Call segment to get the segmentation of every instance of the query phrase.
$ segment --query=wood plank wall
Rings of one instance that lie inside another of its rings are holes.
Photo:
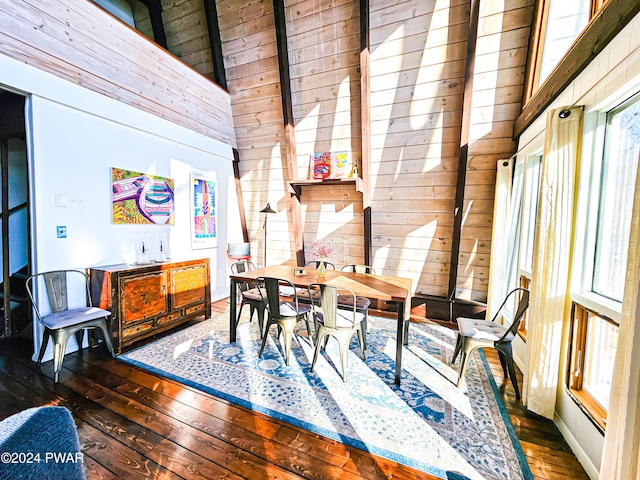
[[[91,2],[72,0],[19,0],[0,2],[0,53],[50,73],[228,144],[235,146],[235,133],[233,127],[229,95],[209,80],[138,32],[113,17]]]
[[[374,266],[386,272],[413,278],[417,293],[446,297],[450,262],[457,166],[462,116],[462,99],[470,2],[463,0],[442,1],[428,0],[421,2],[401,1],[390,4],[384,0],[372,0],[370,5],[371,57],[371,129],[372,217]]]
[[[464,80],[470,10],[469,0],[397,0],[370,0],[370,51],[371,185],[373,265],[379,273],[412,277],[416,293],[447,297],[452,251],[453,219],[463,108]],[[359,3],[352,0],[287,0],[285,5],[296,149],[297,179],[286,178],[287,160],[282,150],[283,128],[271,1],[219,0],[217,4],[224,52],[238,140],[242,186],[247,208],[249,233],[260,259],[263,251],[263,218],[258,212],[268,200],[280,213],[269,217],[269,263],[295,258],[287,181],[309,178],[309,154],[319,151],[348,149],[359,162],[362,145],[360,115],[359,48]],[[528,30],[533,14],[533,0],[481,1],[473,92],[463,222],[457,273],[456,298],[486,301],[496,161],[513,155],[512,127],[521,99]],[[335,247],[333,262],[339,264],[364,261],[362,195],[351,186],[326,186],[301,186],[301,199],[305,245],[322,238]]]
[[[292,96],[294,111],[298,174],[300,180],[310,177],[310,157],[315,152],[334,151],[350,151],[354,162],[361,163],[360,81],[359,66],[360,43],[359,30],[359,0],[336,0],[332,2],[313,0],[291,0],[286,3],[286,12]],[[362,194],[352,186],[323,186],[303,187],[301,198],[305,247],[317,241],[322,241],[334,249],[330,260],[338,266],[350,263],[363,263],[364,256]],[[307,261],[315,259],[306,253]]]
[[[263,214],[258,213],[268,202],[277,213],[269,215],[268,224],[269,255],[267,261],[273,263],[294,258],[292,221],[289,214],[289,199],[284,150],[285,136],[281,99],[273,5],[272,0],[247,1],[223,0],[216,3],[228,87],[231,98],[236,133],[240,175],[250,242],[253,256],[262,262],[264,250]]]
[[[493,1],[481,2],[476,50],[470,129],[469,156],[467,165],[464,210],[458,269],[456,297],[485,301],[489,271],[492,220],[496,166],[498,160],[508,158],[515,152],[516,145],[512,138],[514,123],[521,109],[525,68],[527,57],[531,20],[534,13],[534,0],[508,0],[503,2]]]
[[[206,77],[213,81],[214,78],[214,70],[205,13],[203,0],[190,0],[186,1],[168,0],[162,0],[162,15],[169,51]]]

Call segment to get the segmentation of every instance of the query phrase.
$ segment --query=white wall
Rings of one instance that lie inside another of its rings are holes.
[[[610,108],[633,93],[640,91],[640,16],[636,16],[625,28],[555,100],[549,109],[569,105],[584,105],[586,114],[595,110]],[[564,361],[561,366],[560,385],[557,396],[555,422],[592,480],[597,478],[600,467],[603,444],[603,437],[577,405],[565,392]],[[518,155],[543,146],[544,132],[547,110],[537,118],[519,139]],[[517,344],[518,356],[522,358],[521,346]],[[527,367],[518,361],[520,367],[525,371]]]
[[[32,272],[36,272],[69,267],[77,268],[131,262],[136,260],[135,242],[140,231],[147,231],[152,241],[158,232],[165,232],[169,242],[171,255],[174,260],[209,257],[211,267],[211,292],[214,300],[228,296],[228,275],[226,259],[226,244],[241,237],[232,161],[232,147],[133,108],[11,59],[0,54],[0,87],[28,95],[26,116],[30,175]],[[175,182],[175,226],[111,224],[111,166],[172,178]],[[190,238],[190,196],[189,181],[191,172],[216,177],[218,184],[218,247],[192,250]],[[56,238],[56,226],[67,226],[67,238]],[[67,207],[55,206],[56,194],[65,195]],[[38,327],[34,332],[35,352],[39,349],[41,333]]]

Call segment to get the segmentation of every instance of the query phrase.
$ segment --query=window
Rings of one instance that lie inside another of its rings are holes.
[[[572,308],[571,345],[571,361],[567,381],[571,393],[578,403],[582,404],[601,429],[605,429],[618,336],[618,327],[615,322],[607,318],[574,303]]]
[[[586,27],[591,19],[601,10],[607,0],[543,0],[541,4],[536,22],[534,43],[532,49],[531,67],[528,81],[529,85],[527,98],[530,98],[533,94],[544,82]]]
[[[610,112],[607,125],[607,135],[601,185],[597,235],[595,251],[593,283],[593,291],[608,298],[622,302],[627,259],[627,247],[630,229],[636,173],[640,149],[640,104],[636,103],[630,106],[626,104],[619,108]]]
[[[586,410],[594,421],[604,430],[606,421],[616,348],[617,348],[620,313],[623,298],[628,246],[640,145],[640,94],[598,117],[592,130],[599,133],[603,140],[594,139],[594,145],[601,145],[581,179],[579,206],[582,210],[576,239],[584,239],[584,245],[577,245],[583,258],[575,262],[577,266],[573,273],[577,279],[572,287],[572,308],[569,369],[567,373],[567,385],[571,394]]]

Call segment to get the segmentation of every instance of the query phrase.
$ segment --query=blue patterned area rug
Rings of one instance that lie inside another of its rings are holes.
[[[456,387],[457,367],[450,364],[456,332],[435,324],[411,323],[409,345],[404,351],[401,387],[394,384],[396,320],[370,316],[367,360],[363,362],[358,344],[354,337],[348,360],[347,382],[343,382],[337,342],[330,338],[326,353],[321,354],[313,373],[309,371],[314,352],[301,321],[292,345],[290,365],[284,365],[283,348],[272,326],[262,360],[257,357],[260,339],[256,321],[248,323],[246,315],[238,326],[238,343],[229,344],[228,313],[219,315],[122,355],[118,358],[227,400],[316,433],[443,478],[455,477],[454,472],[475,480],[498,479],[531,479],[531,474],[483,355],[474,355],[461,388]]]

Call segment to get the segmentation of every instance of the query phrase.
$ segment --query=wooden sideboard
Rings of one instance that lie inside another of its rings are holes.
[[[211,315],[209,258],[178,262],[156,263],[148,265],[135,265],[123,264],[94,267],[90,268],[90,288],[93,305],[111,311],[110,323],[114,348],[117,354],[121,354],[124,348],[140,340],[177,326],[196,317],[203,315],[208,319]]]

